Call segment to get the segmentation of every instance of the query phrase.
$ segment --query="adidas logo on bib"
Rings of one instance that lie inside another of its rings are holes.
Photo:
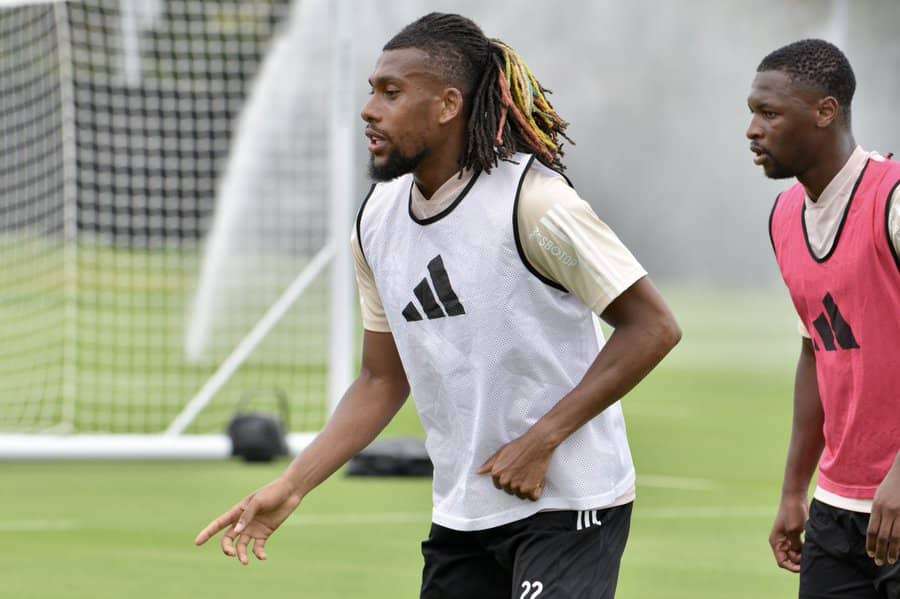
[[[860,345],[857,341],[850,325],[841,313],[835,301],[830,293],[826,293],[823,299],[824,311],[812,323],[821,338],[822,343],[826,351],[837,351],[835,340],[841,350],[859,349]],[[819,350],[818,344],[813,341],[815,349]]]
[[[465,314],[464,309],[452,287],[441,256],[437,255],[427,265],[431,282],[429,285],[429,277],[424,278],[414,287],[413,292],[421,307],[428,319],[434,319]],[[407,304],[402,313],[406,320],[411,322],[424,320],[415,303],[411,301]],[[432,290],[432,285],[437,295],[437,300]]]

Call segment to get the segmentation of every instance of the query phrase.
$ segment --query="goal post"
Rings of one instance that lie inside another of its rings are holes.
[[[351,380],[356,328],[349,236],[355,204],[353,46],[350,0],[272,0],[266,2],[179,0],[87,0],[72,2],[36,0],[0,3],[0,200],[0,460],[68,458],[207,459],[228,457],[231,448],[223,432],[240,398],[250,395],[260,409],[272,408],[276,395],[288,396],[291,414],[290,448],[298,452],[321,427]]]

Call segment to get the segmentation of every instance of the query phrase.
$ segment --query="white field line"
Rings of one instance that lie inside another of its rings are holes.
[[[299,514],[288,520],[286,524],[293,526],[319,526],[323,525],[332,526],[370,524],[416,524],[425,525],[431,522],[431,512],[391,512],[364,514],[357,513],[309,515]]]
[[[79,527],[75,522],[66,520],[17,520],[13,521],[0,522],[0,533],[13,532],[31,532],[62,531],[74,530]]]
[[[682,519],[686,520],[699,519],[735,519],[773,517],[777,508],[772,506],[762,507],[744,507],[722,506],[668,508],[654,508],[642,509],[638,506],[635,510],[634,519]],[[308,526],[343,526],[367,524],[407,524],[426,525],[431,523],[431,512],[388,512],[377,514],[345,514],[299,515],[287,521],[286,525],[299,527]]]
[[[774,518],[777,511],[777,505],[773,505],[764,507],[714,506],[699,507],[655,508],[641,509],[638,505],[635,509],[634,516],[635,520],[648,519],[682,519],[686,520],[697,519],[733,519],[756,518]]]
[[[637,486],[642,487],[685,490],[697,490],[704,491],[713,489],[717,486],[715,482],[707,479],[690,478],[662,475],[642,474],[638,473],[637,478]]]
[[[369,524],[411,524],[423,526],[431,523],[431,512],[414,512],[354,513],[309,515],[299,514],[287,521],[284,526],[298,527],[311,526],[355,526]],[[724,519],[765,518],[774,517],[775,507],[771,506],[761,507],[712,506],[702,507],[652,508],[642,509],[639,505],[635,511],[635,518],[639,520],[644,519]],[[0,522],[0,533],[71,531],[90,528],[91,526],[68,520],[21,520],[15,521]]]

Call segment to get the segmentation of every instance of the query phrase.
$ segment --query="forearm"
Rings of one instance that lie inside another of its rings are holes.
[[[808,340],[804,340],[804,344],[798,364],[795,378],[792,432],[789,447],[782,491],[783,495],[801,495],[805,497],[811,480],[816,468],[824,446],[823,422],[824,416],[818,390],[816,375],[814,350]]]
[[[372,376],[364,372],[349,388],[322,432],[313,441],[291,464],[283,475],[297,490],[300,495],[305,495],[324,481],[356,454],[370,444],[387,425],[404,403],[409,391],[406,385],[389,379]]]
[[[674,320],[667,316],[647,322],[631,322],[617,327],[579,384],[561,400],[535,425],[535,429],[544,435],[553,447],[557,446],[582,426],[602,412],[625,395],[647,375],[669,352],[680,340],[680,331]]]

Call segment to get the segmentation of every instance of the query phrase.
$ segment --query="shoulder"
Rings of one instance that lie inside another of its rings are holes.
[[[363,199],[358,215],[357,220],[368,219],[369,215],[382,211],[387,207],[394,204],[398,198],[408,199],[411,182],[411,175],[405,175],[386,182],[378,182],[371,185]]]
[[[888,159],[884,161],[887,169],[888,169],[887,184],[889,188],[888,196],[887,200],[890,206],[896,206],[900,195],[900,162]]]
[[[780,248],[790,236],[792,231],[796,231],[797,221],[802,219],[802,208],[806,195],[805,188],[798,182],[775,196],[769,215],[767,227],[770,243],[777,260],[781,253]]]
[[[886,202],[885,211],[885,226],[888,244],[898,269],[900,269],[900,163],[891,161],[895,166],[895,176],[892,177],[891,186]]]
[[[517,204],[517,216],[520,225],[525,221],[537,220],[551,210],[570,211],[578,211],[590,208],[586,201],[581,199],[569,180],[563,175],[535,161],[523,176]]]
[[[804,186],[798,182],[792,186],[776,195],[770,212],[769,221],[769,228],[771,232],[782,215],[796,213],[793,209],[799,210],[805,200],[806,194]]]
[[[894,201],[898,196],[898,184],[900,184],[900,162],[890,159],[883,159],[885,160],[881,163],[886,170],[886,182],[889,187],[890,191],[889,201]]]
[[[378,230],[384,220],[390,213],[392,208],[402,203],[405,211],[407,206],[411,181],[411,175],[406,175],[390,181],[376,183],[371,186],[361,202],[355,221],[354,227],[358,241],[364,250],[371,233]]]
[[[351,241],[352,245],[358,247],[360,256],[365,262],[365,253],[362,241],[363,240],[362,229],[363,216],[370,199],[376,189],[377,184],[372,184],[361,203],[356,217],[353,231],[351,235]]]

